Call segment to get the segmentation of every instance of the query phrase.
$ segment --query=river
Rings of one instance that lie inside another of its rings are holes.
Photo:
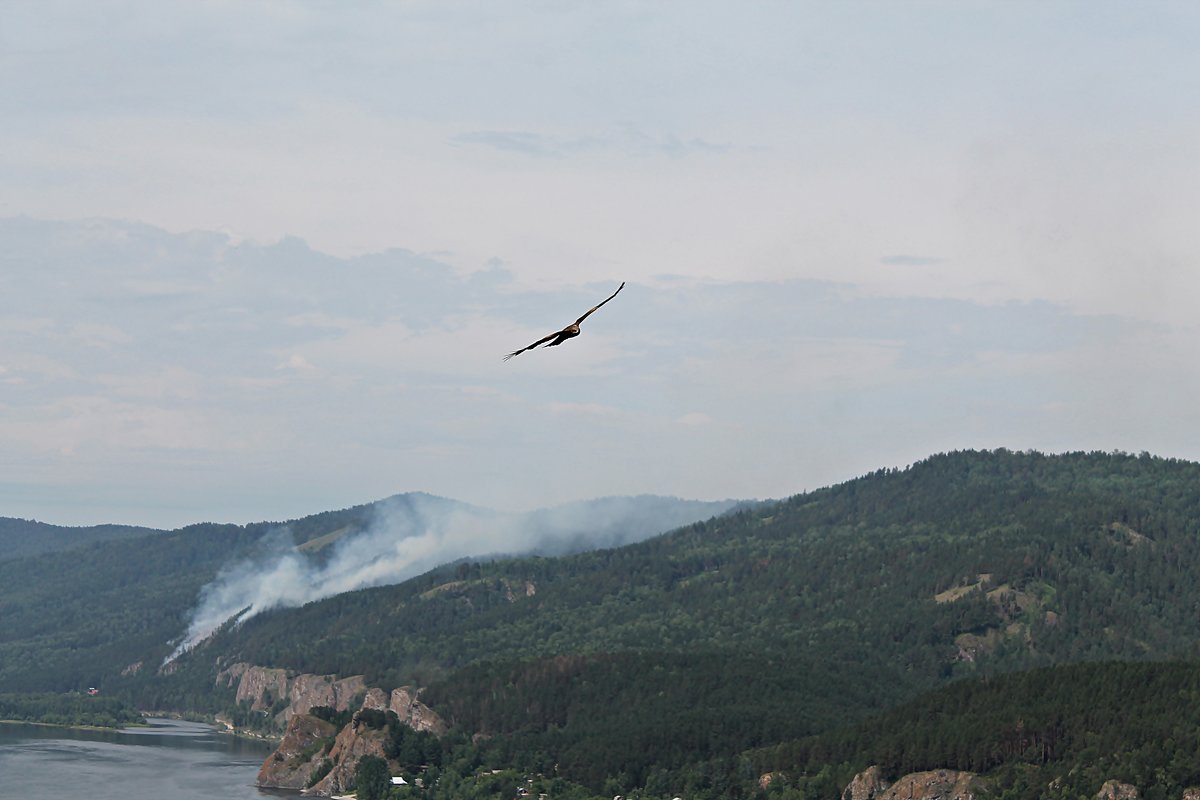
[[[204,724],[153,718],[150,727],[115,730],[85,730],[0,723],[0,800],[239,800],[254,800],[291,794],[257,789],[253,784],[258,769],[273,749],[272,744],[225,735]]]

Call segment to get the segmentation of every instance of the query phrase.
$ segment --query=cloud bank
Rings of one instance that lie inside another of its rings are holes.
[[[168,529],[202,520],[288,519],[402,491],[420,490],[514,512],[598,496],[655,494],[705,498],[782,496],[958,447],[1147,450],[1172,457],[1200,457],[1200,353],[1193,330],[1120,317],[1080,314],[1049,302],[978,303],[959,299],[878,293],[851,283],[806,280],[716,282],[678,274],[632,282],[568,344],[503,363],[500,356],[566,324],[615,289],[618,280],[551,288],[525,285],[502,263],[464,274],[433,255],[397,250],[347,258],[321,253],[295,238],[264,244],[209,231],[175,235],[151,226],[107,220],[60,222],[0,218],[0,354],[0,513],[64,524],[133,523]],[[956,268],[949,255],[938,265],[877,266],[889,274]]]

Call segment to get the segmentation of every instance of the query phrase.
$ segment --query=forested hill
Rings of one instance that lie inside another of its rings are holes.
[[[346,593],[298,608],[267,612],[221,632],[178,660],[174,673],[122,668],[141,652],[145,665],[159,664],[200,586],[219,568],[218,552],[253,551],[259,532],[234,526],[211,528],[200,538],[178,532],[145,540],[92,545],[89,574],[58,575],[64,566],[45,556],[0,564],[0,591],[0,678],[24,692],[84,679],[143,707],[219,710],[232,701],[232,691],[214,689],[215,670],[238,661],[308,673],[366,676],[370,686],[427,686],[423,698],[462,735],[483,734],[490,762],[560,770],[592,787],[636,787],[702,771],[711,782],[749,749],[800,762],[811,752],[771,749],[858,721],[955,680],[1079,662],[1196,658],[1200,626],[1200,464],[1116,453],[1041,454],[1000,451],[938,454],[903,470],[885,469],[832,487],[738,510],[631,545],[561,557],[528,557],[453,563],[400,584]],[[293,540],[320,548],[354,525],[354,509],[314,521]],[[191,569],[181,572],[175,547],[192,549]],[[723,796],[719,783],[709,783],[708,795]],[[94,594],[81,600],[72,594],[81,586]]]
[[[836,486],[693,525],[632,546],[557,559],[520,559],[443,568],[396,586],[351,593],[251,621],[215,645],[228,657],[316,672],[356,673],[407,682],[421,670],[445,670],[481,660],[636,650],[682,651],[726,647],[776,653],[807,653],[896,671],[899,686],[930,685],[962,671],[1011,669],[1060,661],[1168,656],[1190,648],[1200,634],[1200,585],[1190,578],[1200,566],[1200,464],[1108,453],[1053,455],[999,451],[940,454],[904,470],[884,470]]]
[[[581,549],[649,536],[683,523],[720,513],[735,502],[706,503],[659,497],[609,498],[526,514],[505,514],[422,493],[407,493],[370,503],[282,522],[260,522],[243,525],[202,523],[167,532],[111,526],[68,530],[21,520],[0,520],[0,536],[12,534],[3,546],[25,555],[0,560],[0,692],[67,692],[98,686],[109,692],[154,681],[153,674],[184,633],[204,591],[223,570],[288,559],[317,571],[348,546],[366,564],[373,554],[388,552],[402,536],[423,534],[431,525],[453,526],[492,546],[488,530],[528,531],[519,544],[508,546],[521,552]],[[210,678],[184,689],[176,682],[166,687],[170,703],[209,705]]]
[[[32,520],[4,517],[0,517],[0,561],[45,553],[64,551],[98,542],[128,538],[134,538],[162,532],[151,528],[110,524],[80,527],[58,526]]]
[[[1164,658],[1194,652],[1200,629],[1200,464],[1109,453],[1048,455],[1002,451],[939,454],[903,470],[883,470],[839,485],[688,526],[635,545],[556,559],[530,558],[447,566],[400,585],[348,593],[300,608],[261,615],[192,654],[193,669],[239,660],[311,673],[366,674],[373,684],[428,684],[430,702],[463,728],[527,738],[538,747],[596,753],[595,736],[631,740],[619,758],[630,771],[663,765],[663,748],[689,728],[706,731],[700,753],[734,752],[816,732],[895,704],[958,677],[1087,660]],[[637,740],[615,712],[646,707]],[[588,758],[592,778],[606,768]]]
[[[1200,695],[1200,660],[1165,662],[1098,662],[1044,668],[980,680],[960,681],[859,723],[829,733],[746,753],[741,768],[753,776],[770,773],[779,778],[777,792],[789,784],[803,796],[838,796],[852,775],[874,764],[886,780],[921,770],[950,769],[988,774],[989,795],[1000,800],[1043,797],[1068,798],[1096,797],[1102,784],[1113,779],[1135,786],[1144,798],[1181,798],[1187,788],[1200,786],[1200,720],[1194,710]]]

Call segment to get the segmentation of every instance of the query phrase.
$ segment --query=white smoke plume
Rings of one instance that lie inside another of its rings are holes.
[[[397,583],[460,558],[527,553],[559,554],[630,543],[722,512],[734,505],[734,501],[707,503],[656,497],[615,498],[579,503],[519,515],[493,512],[426,495],[403,495],[374,505],[374,518],[363,532],[338,540],[326,554],[309,555],[297,549],[289,529],[280,528],[260,541],[260,554],[226,566],[203,590],[184,637],[167,662],[200,643],[229,621],[241,622],[273,608],[298,606],[355,589]]]

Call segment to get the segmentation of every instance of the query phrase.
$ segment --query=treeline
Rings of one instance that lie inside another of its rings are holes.
[[[123,703],[119,699],[75,693],[65,694],[31,693],[1,693],[0,698],[0,720],[69,726],[120,727],[144,722],[143,716]]]
[[[691,526],[633,546],[557,559],[533,558],[451,565],[397,586],[353,592],[300,608],[260,615],[197,652],[184,671],[224,658],[315,673],[366,674],[370,685],[428,685],[427,701],[466,732],[490,735],[487,757],[533,769],[556,763],[565,775],[595,789],[608,782],[663,787],[682,781],[699,793],[730,792],[748,779],[737,752],[832,729],[960,678],[1003,674],[1050,664],[1109,659],[1147,660],[1186,655],[1200,639],[1200,586],[1191,577],[1200,566],[1200,466],[1188,462],[1102,453],[1057,456],[999,451],[953,453]],[[850,761],[831,756],[817,772],[825,789],[839,782]]]
[[[996,800],[1069,799],[1095,796],[1104,782],[1113,779],[1134,785],[1145,800],[1177,800],[1187,788],[1200,786],[1200,718],[1194,713],[1200,698],[1200,661],[1146,663],[1108,662],[1037,669],[1021,673],[961,680],[890,710],[824,733],[739,754],[717,747],[707,755],[676,763],[649,737],[634,739],[651,754],[641,759],[621,749],[621,735],[651,722],[635,710],[619,705],[611,716],[627,711],[633,713],[627,731],[614,729],[590,739],[600,761],[612,752],[619,758],[595,775],[562,757],[572,751],[569,738],[497,734],[472,745],[461,738],[453,749],[463,772],[452,777],[464,787],[462,796],[484,796],[486,767],[503,766],[511,784],[519,776],[554,776],[572,797],[609,797],[618,794],[652,800],[683,796],[706,800],[745,798],[752,800],[836,800],[855,774],[875,764],[890,781],[912,772],[939,769],[967,770],[983,775],[984,796]],[[657,752],[661,759],[644,771],[636,770]],[[687,709],[678,708],[673,722],[686,720]],[[502,684],[492,683],[492,689],[504,696]]]
[[[0,669],[0,685],[11,691],[67,691],[84,685],[105,687],[129,677],[144,679],[153,676],[185,624],[202,586],[213,578],[232,553],[251,552],[266,529],[226,525],[203,525],[172,532],[85,546],[66,552],[0,562]]]
[[[462,666],[481,661],[631,651],[688,652],[697,649],[736,649],[784,658],[811,655],[893,673],[894,701],[955,677],[1079,660],[1166,658],[1200,640],[1200,586],[1191,577],[1200,566],[1200,467],[1192,463],[1112,454],[1048,455],[1003,452],[955,453],[696,525],[633,546],[557,559],[520,559],[446,567],[400,585],[349,593],[307,606],[258,616],[213,644],[213,649],[247,661],[316,673],[365,674],[373,684],[429,683]],[[935,603],[937,593],[976,581],[985,573],[991,583],[951,603]],[[976,635],[986,643],[964,658],[961,636]],[[986,596],[994,588],[1006,591],[1008,599]]]
[[[166,702],[183,694],[203,704],[197,691],[176,692],[164,686],[155,686],[158,668],[186,627],[203,589],[232,560],[265,555],[264,536],[284,530],[297,545],[336,531],[358,531],[368,526],[379,509],[394,509],[414,501],[407,495],[285,522],[264,522],[241,525],[202,523],[167,532],[127,527],[60,528],[22,520],[0,518],[0,541],[8,542],[0,562],[0,685],[8,691],[67,691],[79,686],[103,685],[130,698],[152,692]],[[156,708],[180,708],[172,705],[149,705]]]
[[[107,524],[83,527],[60,526],[24,519],[0,517],[0,561],[14,559],[51,552],[64,551],[94,543],[115,539],[143,537],[163,531],[144,527]]]
[[[1158,663],[1097,663],[1038,669],[1015,674],[958,682],[850,727],[745,754],[745,769],[753,774],[777,773],[780,777],[769,794],[787,798],[810,794],[815,777],[836,773],[841,780],[871,765],[879,765],[884,775],[892,779],[911,772],[944,768],[991,774],[991,795],[1003,798],[1094,796],[1104,782],[1112,778],[1137,786],[1143,798],[1179,798],[1184,788],[1200,786],[1200,718],[1194,713],[1200,702],[1200,661]]]
[[[599,790],[610,776],[622,775],[622,782],[642,787],[654,772],[828,729],[880,701],[879,684],[860,672],[850,674],[823,659],[759,659],[736,651],[707,651],[687,653],[631,652],[585,656],[558,656],[527,662],[486,663],[467,668],[430,686],[421,697],[457,729],[484,737],[484,758],[497,764],[516,764],[531,772],[558,773]]]
[[[1200,635],[1200,464],[1116,453],[1046,455],[1003,451],[949,453],[684,528],[635,545],[563,558],[528,558],[448,565],[400,585],[353,592],[299,608],[262,614],[219,635],[160,676],[157,669],[200,589],[232,553],[251,553],[262,529],[208,526],[186,542],[163,534],[146,543],[113,542],[87,552],[95,564],[61,564],[49,559],[1,563],[0,685],[26,689],[100,684],[146,707],[218,710],[232,703],[232,691],[213,685],[213,664],[240,661],[318,674],[365,675],[370,686],[429,686],[423,699],[454,722],[463,736],[487,734],[478,757],[548,775],[552,765],[598,792],[614,786],[712,797],[754,793],[761,756],[739,756],[746,748],[817,747],[806,735],[830,732],[962,678],[985,677],[1071,662],[1160,660],[1193,654]],[[802,748],[782,771],[808,782],[790,788],[822,797],[867,754],[865,738],[813,758]],[[1064,740],[1041,731],[1042,765],[1009,757],[1002,742],[971,740],[953,749],[954,763],[1045,766],[1067,759]],[[870,753],[895,770],[946,756],[917,730],[914,743]],[[334,524],[363,524],[362,510],[313,521],[307,536]]]
[[[1140,787],[1143,797],[1180,797],[1183,788],[1200,785],[1200,662],[1137,663],[1109,662],[1057,667],[960,681],[853,725],[826,725],[826,731],[768,747],[745,747],[747,742],[787,739],[786,729],[806,727],[805,720],[792,721],[794,698],[807,665],[778,665],[711,653],[708,676],[669,656],[625,655],[599,658],[561,658],[519,665],[482,665],[430,689],[426,699],[449,712],[459,730],[483,733],[478,762],[513,766],[523,772],[561,775],[597,794],[641,791],[644,796],[814,798],[837,798],[855,773],[876,764],[890,780],[922,770],[955,769],[990,775],[993,795],[1005,798],[1094,796],[1103,782],[1114,778]],[[809,691],[837,694],[840,681],[820,672],[807,677]],[[758,781],[769,772],[775,778],[766,789]]]
[[[381,790],[379,797],[419,797],[431,800],[515,796],[519,789],[575,800],[622,795],[643,800],[743,798],[747,800],[837,800],[853,775],[874,764],[890,782],[910,772],[939,769],[968,770],[982,775],[982,796],[996,800],[1095,797],[1103,782],[1113,779],[1134,785],[1146,800],[1177,800],[1187,788],[1200,786],[1200,720],[1194,712],[1200,697],[1200,661],[1157,663],[1108,662],[1039,669],[1016,674],[959,681],[859,723],[776,746],[735,753],[727,743],[708,749],[694,738],[689,744],[693,757],[672,763],[668,742],[637,734],[654,726],[649,714],[616,702],[610,719],[629,714],[628,722],[591,739],[597,761],[616,759],[593,773],[595,761],[573,762],[571,737],[537,736],[530,730],[492,733],[472,740],[459,728],[440,740],[402,728],[383,711],[360,717],[360,723],[401,734],[389,737],[387,756],[394,760],[407,749],[398,766],[407,777],[422,776],[423,788]],[[575,663],[547,663],[494,669],[487,684],[502,708],[519,702],[510,680],[544,686],[557,680],[578,684],[586,694],[590,681],[607,668]],[[702,734],[712,719],[688,718],[687,709],[678,708],[672,722],[698,724],[694,737]],[[553,734],[557,719],[573,725],[572,713],[544,715],[545,732]],[[656,753],[662,760],[643,769]],[[535,672],[559,675],[537,679]],[[634,752],[648,747],[648,758]]]
[[[736,753],[835,728],[961,677],[998,674],[1061,662],[1172,657],[1200,639],[1200,587],[1191,577],[1200,566],[1200,466],[1185,462],[1102,453],[1056,456],[1002,451],[949,454],[685,528],[637,545],[557,559],[534,558],[451,565],[397,586],[350,593],[296,609],[261,615],[196,654],[210,665],[215,656],[315,673],[366,674],[373,685],[429,685],[426,701],[467,733],[490,734],[483,757],[542,773],[549,766],[599,792],[607,782],[720,796],[747,791],[752,770]],[[809,778],[826,791],[852,768],[852,750],[828,756]],[[938,603],[935,596],[957,587],[962,597]]]

